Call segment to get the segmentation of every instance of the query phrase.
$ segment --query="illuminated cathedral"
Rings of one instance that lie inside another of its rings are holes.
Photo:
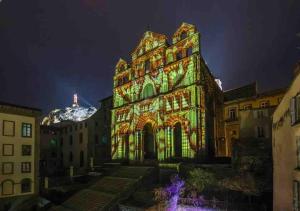
[[[222,153],[224,146],[224,134],[222,125],[222,109],[223,99],[221,90],[201,55],[200,34],[194,25],[184,23],[176,30],[169,45],[168,38],[164,35],[149,31],[145,32],[139,43],[132,53],[130,62],[120,59],[116,65],[114,79],[112,119],[112,159],[117,160],[139,161],[152,160],[164,161],[173,160],[204,160]]]

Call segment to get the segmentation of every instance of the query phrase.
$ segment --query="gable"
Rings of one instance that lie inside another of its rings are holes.
[[[176,31],[173,35],[172,40],[173,44],[174,44],[181,40],[181,35],[182,33],[186,33],[187,36],[189,36],[193,34],[197,31],[195,26],[191,24],[186,23],[182,23],[181,25]]]
[[[148,31],[144,33],[143,37],[140,41],[138,45],[134,50],[132,54],[132,59],[134,59],[143,54],[159,46],[166,44],[167,37],[164,35],[156,33],[149,31]]]

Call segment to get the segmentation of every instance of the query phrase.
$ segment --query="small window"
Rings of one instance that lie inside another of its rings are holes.
[[[186,51],[186,56],[188,57],[192,55],[194,53],[192,52],[193,48],[191,47],[189,47]]]
[[[146,98],[150,97],[154,95],[154,89],[152,85],[153,84],[147,84],[144,88],[143,93],[143,97]]]
[[[297,168],[300,168],[300,136],[296,137],[297,152]]]
[[[265,136],[265,134],[264,127],[258,126],[257,129],[257,137],[260,138],[264,138]]]
[[[182,59],[183,58],[182,53],[182,51],[178,51],[176,54],[176,59],[177,61]]]
[[[182,40],[186,38],[187,36],[187,32],[185,31],[183,31],[180,36],[181,41]]]
[[[31,173],[31,163],[29,162],[22,162],[21,165],[21,172],[24,173]]]
[[[260,107],[263,108],[269,107],[269,101],[263,101],[260,103]]]
[[[2,173],[3,175],[12,174],[14,173],[14,163],[12,162],[3,162],[2,165]]]
[[[119,72],[123,72],[125,69],[125,65],[121,65],[119,68]]]
[[[31,145],[22,145],[22,156],[30,156],[32,154],[31,149],[32,149]]]
[[[295,102],[295,108],[296,106],[295,110],[296,114],[296,118],[295,118],[297,123],[298,122],[300,121],[300,94],[298,95],[297,95],[295,99],[296,99]]]
[[[72,145],[73,143],[73,136],[71,134],[69,137],[69,145]]]
[[[22,123],[22,137],[32,137],[32,124],[26,123]]]
[[[84,165],[84,152],[82,151],[80,151],[80,167],[83,167]]]
[[[14,194],[14,182],[11,180],[4,180],[2,183],[2,189],[1,187],[2,191],[2,195],[10,195]]]
[[[80,124],[80,129],[82,129],[82,125],[83,126],[81,122]]]
[[[293,185],[293,209],[294,211],[298,211],[300,208],[300,185],[299,181],[294,180]]]
[[[60,146],[63,146],[63,138],[61,138],[60,141]]]
[[[15,123],[16,122],[12,121],[3,120],[3,136],[14,136],[15,134]]]
[[[21,191],[22,193],[26,193],[31,192],[31,180],[27,178],[25,180],[24,178],[21,182]]]
[[[2,147],[2,152],[3,156],[13,156],[14,154],[14,145],[12,144],[3,144]]]
[[[151,60],[147,59],[144,64],[144,69],[146,73],[150,71],[150,61]]]
[[[228,115],[229,113],[229,119],[232,120],[236,120],[237,119],[236,108],[230,108],[229,111]]]
[[[73,153],[71,151],[69,154],[69,162],[73,162]]]
[[[79,133],[79,143],[82,144],[83,140],[83,134],[81,133]]]

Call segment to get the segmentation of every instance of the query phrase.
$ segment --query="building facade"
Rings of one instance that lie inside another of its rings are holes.
[[[38,192],[38,186],[39,136],[39,124],[37,118],[41,115],[41,111],[38,109],[25,107],[2,102],[0,102],[0,162],[1,166],[0,171],[0,209],[5,209],[9,207],[9,201],[30,195],[37,194]],[[2,206],[8,206],[3,208]]]
[[[299,62],[295,70],[295,75],[296,75],[287,92],[284,96],[281,102],[275,111],[273,117],[273,170],[274,170],[273,177],[273,210],[277,211],[286,210],[300,210],[300,133],[300,62]]]
[[[108,97],[100,101],[100,108],[90,117],[82,121],[63,121],[54,124],[41,126],[41,164],[43,173],[47,172],[47,176],[50,176],[54,174],[60,174],[67,171],[72,165],[74,174],[83,174],[90,170],[93,166],[98,165],[110,159],[110,122],[111,116],[110,112],[112,104],[112,97]]]
[[[226,148],[225,155],[231,157],[232,155],[232,146],[234,143],[234,141],[245,140],[258,139],[269,142],[271,146],[272,128],[272,115],[274,111],[280,102],[283,97],[285,93],[286,89],[282,89],[274,90],[266,92],[258,93],[257,90],[257,83],[253,83],[248,85],[235,89],[224,92],[224,110],[225,132]]]
[[[200,53],[200,34],[193,25],[183,23],[172,36],[172,45],[168,44],[166,36],[149,31],[145,32],[143,37],[131,55],[133,59],[129,63],[120,58],[116,66],[114,78],[113,101],[111,134],[112,142],[112,149],[111,153],[113,159],[123,159],[131,161],[157,160],[162,161],[172,159],[206,159],[218,153],[218,146],[222,146],[218,142],[223,140],[222,113],[223,96],[221,91]]]

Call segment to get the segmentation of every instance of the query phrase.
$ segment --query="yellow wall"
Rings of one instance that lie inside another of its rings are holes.
[[[224,111],[225,129],[226,151],[226,156],[231,156],[232,146],[232,140],[241,138],[240,137],[240,128],[241,130],[240,123],[241,111],[242,111],[246,110],[243,108],[247,105],[251,105],[253,107],[250,109],[256,109],[261,108],[261,103],[264,102],[268,101],[269,102],[269,106],[267,107],[273,107],[277,106],[280,102],[284,95],[284,91],[280,93],[267,95],[268,96],[263,96],[244,99],[240,99],[232,101],[225,102],[224,105]],[[230,120],[229,115],[229,111],[232,107],[236,109],[236,115],[237,119],[235,120]],[[235,130],[235,135],[234,133]]]
[[[300,91],[300,74],[298,74],[297,78],[295,78],[291,86],[275,111],[273,115],[273,144],[272,142],[273,150],[273,210],[277,211],[286,210],[293,210],[293,181],[300,181],[300,171],[297,167],[297,152],[296,139],[300,137],[300,125],[299,123],[293,126],[291,125],[290,104],[291,98],[297,95]]]
[[[21,195],[34,194],[38,180],[35,177],[35,150],[36,152],[35,145],[36,139],[35,128],[36,130],[35,123],[35,117],[30,117],[18,115],[4,113],[0,113],[0,185],[1,183],[0,190],[0,198]],[[15,121],[15,134],[13,137],[7,136],[3,136],[3,120]],[[11,179],[14,183],[13,188],[13,195],[2,195],[3,190],[2,189],[2,182],[7,179]],[[32,138],[22,137],[21,133],[22,123],[28,123],[32,124]],[[31,192],[25,193],[21,193],[21,187],[20,183],[23,178],[28,178],[32,181],[31,186]],[[13,162],[14,166],[14,170],[12,174],[3,175],[2,171],[2,167],[4,162]],[[14,156],[3,156],[3,144],[14,144]],[[21,173],[21,162],[31,162],[31,173]],[[31,145],[31,156],[22,156],[22,144],[27,145]]]

